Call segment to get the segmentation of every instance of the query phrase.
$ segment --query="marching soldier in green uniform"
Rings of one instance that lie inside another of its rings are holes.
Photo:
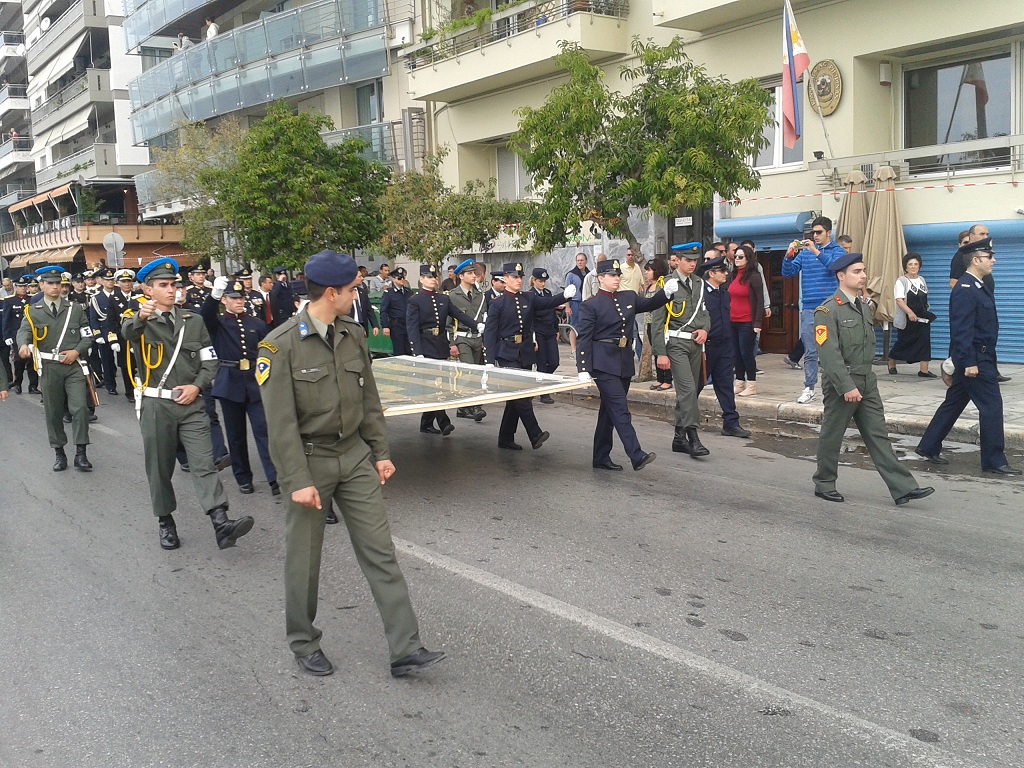
[[[671,369],[676,398],[673,451],[687,453],[693,458],[709,455],[710,451],[701,443],[698,434],[700,415],[698,400],[701,384],[703,347],[711,325],[710,316],[704,305],[704,281],[694,274],[700,255],[693,250],[680,253],[677,271],[670,276],[678,280],[680,287],[670,302],[652,313],[652,349],[658,369]]]
[[[466,315],[473,318],[478,323],[483,322],[486,316],[484,294],[476,287],[476,262],[471,257],[456,266],[454,272],[461,282],[448,293],[451,304]],[[450,335],[453,356],[458,358],[460,362],[480,365],[484,364],[483,353],[483,335],[474,327],[467,327],[449,315],[447,327]],[[478,424],[486,415],[486,411],[477,405],[457,409],[457,417],[474,419]]]
[[[814,312],[814,335],[822,378],[823,402],[824,406],[817,453],[817,469],[814,475],[815,496],[833,502],[844,502],[844,497],[836,489],[840,448],[849,422],[853,418],[878,472],[885,482],[897,506],[928,496],[935,490],[930,487],[920,488],[912,475],[897,459],[887,436],[884,409],[877,387],[877,378],[872,369],[875,347],[875,336],[871,321],[871,310],[860,298],[867,281],[862,254],[852,253],[835,260],[828,268],[836,274],[840,288]]]
[[[35,273],[42,286],[43,300],[26,306],[17,337],[20,355],[23,359],[32,358],[40,378],[49,443],[55,450],[54,472],[67,469],[67,458],[64,448],[68,441],[63,422],[66,402],[72,418],[72,436],[76,445],[75,468],[81,471],[93,470],[85,451],[89,442],[89,420],[85,357],[92,343],[92,331],[83,307],[62,297],[62,267],[50,266],[38,269]]]
[[[245,516],[236,521],[227,518],[228,500],[214,463],[209,423],[199,391],[211,386],[217,371],[217,360],[208,331],[201,317],[174,306],[178,264],[172,258],[161,258],[139,269],[138,279],[146,285],[147,300],[135,311],[130,309],[124,313],[122,332],[129,345],[129,367],[134,378],[134,397],[143,440],[145,467],[150,487],[153,511],[159,522],[159,544],[165,550],[177,549],[180,543],[172,513],[176,508],[176,497],[171,480],[179,441],[184,448],[194,487],[201,507],[211,519],[218,547],[225,550],[253,528],[253,517]]]
[[[310,303],[260,342],[256,370],[268,416],[271,454],[280,484],[291,497],[286,519],[285,602],[287,639],[301,669],[312,675],[331,675],[334,667],[320,648],[321,631],[315,625],[326,508],[332,503],[344,519],[356,555],[383,620],[391,661],[390,673],[396,678],[431,666],[444,658],[444,652],[428,652],[422,645],[406,582],[399,567],[383,501],[382,486],[396,470],[390,459],[384,417],[371,366],[365,335],[357,322],[348,316],[357,292],[358,268],[350,256],[325,250],[306,261],[305,270]]]

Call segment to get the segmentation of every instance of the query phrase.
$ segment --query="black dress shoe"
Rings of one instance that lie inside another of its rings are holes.
[[[253,483],[244,483],[239,485],[239,492],[243,494],[253,494],[255,489]]]
[[[464,418],[471,419],[475,418],[475,414],[470,409],[466,408],[460,408],[456,410],[456,418]]]
[[[340,523],[336,512],[332,504],[328,510],[325,520],[327,525],[334,525]]]
[[[172,550],[180,547],[180,541],[177,534],[175,523],[172,516],[169,515],[163,518],[158,518],[159,522],[159,542],[162,549],[167,550]]]
[[[125,398],[130,401],[134,401],[135,397],[134,398],[134,393],[131,391],[126,391],[125,394]]]
[[[1007,476],[1022,475],[1022,470],[1014,468],[1008,465],[1002,465],[1002,466],[983,470],[985,472]]]
[[[740,438],[750,438],[752,433],[750,431],[737,426],[738,427],[724,428],[721,431],[721,435],[726,436]]]
[[[232,458],[230,454],[225,454],[225,455],[215,460],[215,466],[218,471],[220,471],[232,465]]]
[[[273,496],[281,496],[281,490],[277,481],[273,481],[269,483],[269,486]]]
[[[441,430],[435,427],[431,426],[421,427],[420,429],[421,433],[436,434],[442,434]]]
[[[22,386],[17,384],[16,384],[11,387],[11,388],[15,393],[16,394],[21,395],[22,393]]]
[[[633,466],[634,471],[638,471],[650,464],[656,459],[656,454],[653,452],[646,454],[642,460]]]
[[[539,397],[539,401],[544,404],[554,404],[554,399],[550,395],[546,394]]]
[[[88,422],[91,423],[98,421],[98,416],[94,413],[90,413],[88,417]]]
[[[931,455],[925,453],[919,450],[915,449],[916,454],[925,460],[933,464],[940,465],[948,465],[950,462],[939,454]]]
[[[1006,376],[999,374],[996,379],[998,383],[1004,383],[1010,381],[1012,377]]]
[[[189,473],[190,471],[190,466],[187,462],[180,465],[183,472]]]
[[[531,440],[531,442],[533,449],[539,449],[543,444],[550,436],[549,432],[543,430],[536,438]]]
[[[937,375],[929,371],[919,371],[917,375],[921,378],[932,379],[937,378]]]
[[[441,435],[446,437],[454,431],[455,427],[450,422],[441,428],[440,431]]]
[[[896,499],[894,503],[898,506],[904,505],[911,501],[926,497],[934,493],[934,487],[919,487]]]
[[[301,669],[311,675],[318,676],[326,676],[331,675],[334,671],[334,667],[321,650],[318,650],[306,656],[296,657],[296,661]]]
[[[523,447],[517,443],[513,441],[503,441],[499,440],[498,444],[499,448],[510,450],[519,451],[523,450]]]
[[[897,368],[893,365],[889,365],[888,368],[888,373],[892,375],[896,375],[898,372]]]
[[[598,469],[603,469],[613,471],[622,471],[624,467],[609,460],[605,462],[596,462],[592,464],[593,468]]]
[[[72,418],[70,414],[66,413],[65,413],[63,417],[63,422],[67,424],[73,423],[72,422]]]
[[[845,502],[845,497],[837,491],[831,490],[829,491],[815,491],[815,496],[831,502]]]
[[[116,389],[112,389],[108,388],[106,392],[110,395],[116,396],[118,393]]]
[[[29,395],[30,394],[37,394],[41,395],[42,394],[39,388],[35,386],[30,386],[28,390]]]
[[[392,677],[400,677],[415,672],[421,671],[443,660],[447,655],[443,652],[430,652],[423,647],[413,653],[391,664],[390,669]]]
[[[485,418],[487,414],[485,410],[479,407],[475,407],[473,411],[473,416],[474,420],[478,423]]]
[[[55,462],[52,468],[54,472],[58,472],[66,470],[68,465],[66,453],[62,448],[55,448]]]

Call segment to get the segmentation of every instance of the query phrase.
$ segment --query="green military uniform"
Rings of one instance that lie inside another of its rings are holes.
[[[671,302],[652,312],[652,348],[654,356],[667,356],[670,361],[676,397],[675,418],[675,429],[695,429],[700,421],[698,398],[700,386],[703,347],[692,340],[693,331],[710,329],[710,316],[704,305],[703,294],[703,281],[694,274],[685,276],[677,272],[671,276],[679,280],[680,285]],[[687,278],[690,282],[690,288],[685,287]]]
[[[868,449],[875,467],[887,485],[894,500],[899,499],[918,487],[911,473],[897,460],[887,436],[883,404],[877,388],[877,379],[872,367],[875,350],[875,335],[870,320],[871,308],[839,290],[815,310],[815,339],[822,378],[824,407],[817,453],[817,469],[814,475],[815,492],[822,493],[835,491],[838,472],[839,453],[844,435],[852,416]],[[847,402],[843,396],[854,389],[858,390],[863,398],[858,402]]]
[[[171,480],[179,441],[186,451],[192,480],[201,507],[206,513],[227,508],[228,500],[215,468],[210,432],[210,425],[201,396],[185,406],[173,401],[173,387],[193,385],[201,390],[210,386],[216,374],[218,365],[209,333],[201,317],[178,307],[169,312],[157,314],[145,321],[132,311],[126,312],[121,331],[130,346],[131,370],[134,376],[136,407],[143,439],[146,472],[149,480],[153,512],[158,518],[170,515],[176,508],[176,498]],[[174,354],[180,336],[180,351]]]
[[[314,485],[326,510],[332,501],[345,519],[355,553],[383,620],[393,663],[422,648],[408,590],[396,557],[375,462],[389,459],[385,422],[371,366],[365,336],[359,324],[345,316],[327,327],[304,309],[268,335],[259,345],[256,373],[267,412],[271,457],[278,470],[278,481],[288,494]],[[310,509],[290,501],[286,521],[285,588],[286,631],[290,648],[297,657],[306,657],[320,650],[321,631],[313,625],[317,611],[320,566],[325,525],[325,510]]]
[[[78,446],[89,445],[88,412],[88,391],[82,367],[92,343],[92,331],[83,307],[61,297],[53,301],[55,309],[51,309],[50,300],[45,298],[24,308],[24,314],[17,336],[17,346],[35,345],[34,364],[38,364],[49,443],[52,448],[63,448],[68,442],[63,421],[65,397],[72,420],[73,441]],[[80,363],[64,364],[58,360],[60,352],[77,350]]]
[[[478,364],[483,364],[483,343],[482,334],[478,333],[476,328],[470,328],[462,327],[454,318],[449,315],[447,325],[451,344],[457,347],[460,361],[465,363]],[[447,293],[453,306],[478,322],[483,322],[485,314],[484,303],[484,294],[475,287],[471,287],[468,295],[460,284]]]

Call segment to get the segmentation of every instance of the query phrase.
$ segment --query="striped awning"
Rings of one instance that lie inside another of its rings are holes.
[[[47,202],[52,202],[53,199],[62,195],[70,194],[72,185],[70,183],[55,189],[42,193],[36,195],[9,206],[8,212],[13,213],[32,206]]]

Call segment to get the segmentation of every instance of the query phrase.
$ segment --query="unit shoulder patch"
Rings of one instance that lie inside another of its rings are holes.
[[[817,307],[814,311],[817,312],[822,312],[827,313],[830,311],[828,307],[824,305],[822,305]]]
[[[271,365],[270,359],[266,357],[258,357],[255,368],[255,377],[258,385],[262,386],[269,376]]]
[[[824,325],[815,325],[815,341],[818,346],[821,346],[828,341],[828,328]]]
[[[268,341],[264,340],[259,342],[258,348],[264,348],[268,350],[273,354],[275,354],[278,352],[278,348],[272,343]]]

